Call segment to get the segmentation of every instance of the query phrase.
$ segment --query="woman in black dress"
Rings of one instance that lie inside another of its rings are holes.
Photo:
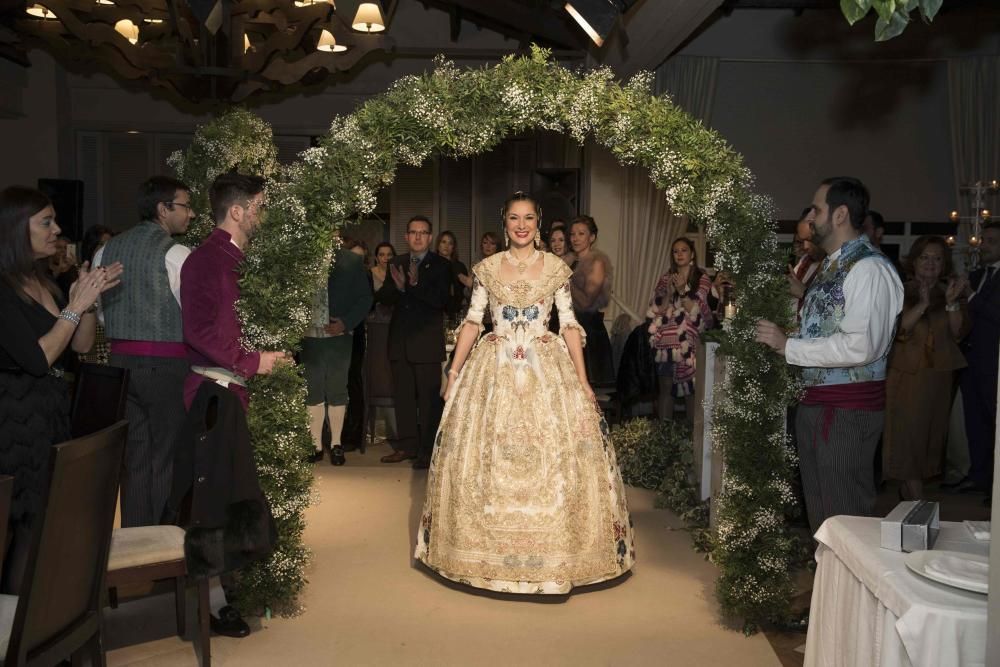
[[[456,236],[450,231],[441,231],[437,239],[435,248],[438,255],[451,261],[452,271],[452,284],[450,290],[449,302],[446,312],[448,320],[447,324],[449,331],[454,330],[464,316],[464,311],[467,304],[467,292],[471,289],[473,281],[468,269],[459,259],[458,254]]]
[[[93,308],[100,293],[118,284],[122,266],[118,264],[90,271],[87,264],[81,267],[78,280],[70,287],[68,301],[45,271],[48,259],[57,251],[56,240],[60,232],[50,200],[38,190],[13,185],[0,192],[0,309],[4,322],[0,330],[0,474],[14,476],[8,545],[2,591],[17,594],[25,565],[32,523],[39,510],[47,473],[50,446],[69,438],[68,385],[62,377],[60,358],[69,346],[77,353],[89,350],[94,342],[96,319]]]
[[[573,271],[570,283],[574,311],[577,320],[587,333],[584,354],[588,379],[592,386],[603,386],[615,384],[615,378],[610,338],[604,323],[604,310],[610,303],[612,276],[612,264],[607,255],[594,247],[599,232],[593,217],[582,215],[575,218],[570,226],[569,239],[575,259],[571,267]]]

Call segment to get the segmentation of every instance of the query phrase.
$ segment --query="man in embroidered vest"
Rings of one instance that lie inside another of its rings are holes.
[[[239,271],[246,247],[260,224],[264,181],[258,177],[229,173],[217,176],[210,189],[211,210],[217,226],[185,262],[182,273],[181,294],[184,339],[192,368],[184,384],[184,403],[188,410],[187,425],[197,436],[193,445],[195,451],[184,460],[191,464],[182,468],[180,457],[175,477],[175,498],[179,488],[193,486],[191,508],[192,518],[185,544],[188,551],[196,533],[214,527],[197,517],[228,517],[236,514],[238,508],[265,505],[256,475],[245,416],[248,403],[247,380],[257,374],[270,374],[276,364],[289,356],[284,352],[245,350],[242,344],[243,330],[235,305],[240,296]],[[211,627],[215,633],[233,637],[244,637],[251,632],[235,608],[213,597]],[[246,521],[245,533],[227,537],[227,544],[219,549],[248,548],[239,544],[260,537],[255,529],[267,530],[268,517],[263,521]],[[204,446],[206,437],[217,445],[230,448],[232,456],[213,456]],[[267,555],[255,550],[255,557]],[[230,583],[223,576],[223,587]]]
[[[784,356],[789,364],[800,367],[806,391],[796,413],[796,430],[803,490],[810,526],[814,533],[827,517],[841,514],[867,516],[874,511],[876,492],[873,475],[874,453],[883,429],[887,359],[902,306],[903,287],[889,260],[875,249],[861,231],[869,203],[869,192],[859,180],[845,176],[824,180],[814,196],[813,241],[828,253],[806,295],[798,334],[790,339],[777,325],[761,319],[757,325],[756,339]]]
[[[326,283],[314,298],[313,319],[302,341],[301,360],[307,385],[307,407],[315,450],[312,462],[322,459],[322,433],[324,421],[328,421],[332,438],[330,456],[331,465],[343,465],[346,461],[341,439],[348,402],[348,372],[351,364],[355,329],[366,317],[372,305],[373,296],[362,257],[346,248],[342,247],[337,250]]]
[[[172,177],[154,176],[140,186],[138,194],[139,223],[131,229],[113,238],[94,255],[94,266],[120,263],[130,268],[119,286],[103,295],[99,306],[110,344],[110,365],[129,369],[126,415],[129,425],[121,487],[121,513],[123,527],[158,525],[171,488],[175,440],[184,420],[183,385],[189,367],[183,339],[180,303],[180,273],[191,250],[173,240],[173,236],[184,233],[193,217],[188,186]]]

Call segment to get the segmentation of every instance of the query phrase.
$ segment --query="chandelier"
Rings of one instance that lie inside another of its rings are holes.
[[[312,85],[320,83],[331,73],[348,70],[371,51],[393,49],[392,39],[383,34],[387,21],[379,2],[361,2],[349,21],[342,18],[332,0],[37,0],[29,0],[24,14],[14,22],[17,31],[34,39],[66,65],[105,71],[118,78],[164,90],[170,97],[198,104],[238,102],[257,94],[279,92],[297,84]]]
[[[990,206],[995,206],[997,202],[997,196],[1000,191],[1000,183],[995,179],[989,182],[983,181],[978,181],[974,184],[960,187],[960,192],[969,197],[971,201],[968,215],[961,215],[958,210],[951,211],[949,218],[952,223],[957,223],[956,234],[947,236],[946,241],[949,246],[956,246],[959,237],[967,242],[967,251],[970,262],[970,270],[978,267],[979,249],[982,239],[982,225],[990,221],[992,215]]]

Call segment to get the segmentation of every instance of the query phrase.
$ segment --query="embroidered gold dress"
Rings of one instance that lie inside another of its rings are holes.
[[[560,320],[560,334],[571,326],[581,330],[573,314],[569,285],[570,269],[556,255],[544,254],[541,278],[506,284],[500,280],[501,252],[473,267],[475,280],[466,321],[480,325],[487,306],[492,314],[495,330],[478,340],[462,369],[443,414],[430,468],[426,498],[414,556],[447,579],[498,592],[562,594],[577,586],[616,578],[631,568],[634,561],[633,537],[620,472],[608,438],[606,424],[580,384],[563,338],[547,331],[548,316],[555,302]]]

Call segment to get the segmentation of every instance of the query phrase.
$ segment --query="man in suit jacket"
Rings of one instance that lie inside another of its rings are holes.
[[[415,458],[413,467],[419,469],[428,468],[443,405],[440,395],[442,363],[445,359],[444,315],[449,302],[452,275],[450,262],[430,251],[432,236],[432,224],[425,216],[414,216],[407,224],[407,241],[410,252],[396,257],[390,264],[391,279],[385,281],[377,297],[378,302],[395,305],[389,331],[388,349],[393,378],[394,404],[397,424],[398,450],[382,458],[382,462],[393,463]]]
[[[998,364],[1000,360],[1000,275],[1000,223],[990,223],[983,227],[980,251],[981,268],[970,274],[970,286],[973,291],[969,301],[969,314],[972,321],[972,329],[962,343],[968,366],[962,373],[960,384],[963,400],[970,457],[970,477],[975,490],[989,493],[992,486],[997,400]]]

